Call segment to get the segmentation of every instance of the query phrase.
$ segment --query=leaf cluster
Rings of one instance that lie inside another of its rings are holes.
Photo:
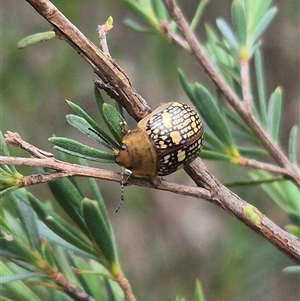
[[[112,150],[121,148],[122,139],[124,135],[124,124],[126,124],[120,112],[110,104],[104,102],[100,93],[96,86],[94,88],[95,97],[98,108],[102,118],[110,131],[114,139],[105,131],[80,107],[71,101],[66,101],[70,106],[78,115],[71,114],[67,116],[67,121],[78,130],[101,145]],[[84,159],[106,163],[114,163],[115,161],[114,155],[105,151],[99,150],[83,144],[77,141],[63,137],[52,137],[48,140],[54,144],[56,149],[65,153]]]
[[[89,178],[89,185],[94,194],[94,200],[85,198],[78,185],[73,179],[63,179],[48,184],[54,199],[63,212],[63,216],[56,213],[52,203],[45,203],[24,189],[20,189],[23,176],[14,167],[2,166],[0,187],[3,197],[0,215],[0,254],[3,259],[0,263],[2,295],[2,300],[45,300],[45,295],[50,300],[70,300],[74,297],[71,292],[61,290],[61,284],[55,282],[53,275],[63,274],[67,279],[96,300],[120,300],[120,292],[112,281],[122,274],[114,236],[106,211],[102,196],[94,180]],[[283,97],[282,87],[278,87],[267,97],[260,41],[261,36],[276,14],[277,10],[272,4],[272,0],[233,0],[231,8],[232,18],[232,26],[222,19],[218,19],[216,23],[217,30],[207,24],[205,27],[207,39],[205,50],[210,59],[228,85],[243,100],[243,80],[241,76],[241,63],[252,61],[255,78],[248,79],[258,91],[251,90],[251,95],[257,95],[257,99],[252,100],[251,107],[254,115],[273,140],[279,145]],[[191,84],[183,71],[179,69],[179,79],[186,94],[202,117],[205,127],[205,142],[201,157],[208,160],[224,161],[240,166],[245,158],[261,162],[271,162],[270,155],[237,112],[225,104],[220,91],[209,89],[198,82]],[[67,102],[76,113],[67,116],[68,123],[101,145],[112,151],[121,147],[124,130],[120,124],[125,124],[122,114],[114,107],[104,102],[96,86],[94,91],[97,107],[110,133],[105,132],[81,107],[72,102]],[[283,178],[277,179],[270,172],[262,170],[252,170],[243,185],[260,185],[263,190],[290,218],[292,224],[287,226],[287,230],[300,237],[299,189],[292,183]],[[177,36],[179,31],[160,0],[120,0],[126,7],[142,20],[142,23],[128,19],[124,22],[137,32],[157,34],[165,37],[169,42],[169,37],[162,29],[162,24],[168,22],[171,32]],[[53,137],[48,138],[60,152],[81,158],[81,164],[86,164],[84,159],[106,163],[116,162],[112,153],[93,148],[80,142],[64,137]],[[288,148],[288,158],[294,165],[298,165],[297,158],[299,139],[299,128],[295,126],[291,129]],[[54,37],[53,31],[28,37],[19,43],[20,49]],[[204,0],[199,3],[190,27],[195,30],[199,23],[208,2]],[[201,285],[197,281],[195,294],[197,301],[204,301]],[[1,134],[1,155],[9,156],[4,140]],[[186,299],[177,296],[176,300],[181,301]]]

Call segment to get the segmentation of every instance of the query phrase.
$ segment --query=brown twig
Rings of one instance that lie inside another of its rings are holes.
[[[249,227],[262,236],[293,260],[298,263],[300,263],[300,241],[294,236],[284,231],[264,215],[256,208],[246,202],[239,197],[219,182],[206,168],[200,159],[197,159],[184,169],[198,185],[205,188],[211,192],[211,198],[209,201],[214,203],[229,213],[237,218]],[[252,219],[251,214],[247,213],[248,209],[255,213],[256,218]],[[289,236],[288,240],[285,239]]]
[[[109,57],[110,58],[111,56],[109,52],[106,36],[107,32],[112,29],[113,26],[110,23],[108,19],[103,25],[98,25],[97,30],[99,37],[100,42],[100,46],[105,56]]]
[[[50,279],[51,279],[68,293],[74,297],[78,300],[85,301],[96,301],[95,299],[90,296],[84,291],[80,288],[75,285],[66,278],[62,273],[55,271],[49,270],[47,274]]]
[[[258,209],[247,203],[221,184],[217,179],[215,179],[205,167],[199,158],[192,163],[190,167],[185,167],[188,174],[204,188],[194,187],[187,186],[169,182],[162,178],[159,183],[155,188],[148,180],[139,178],[131,178],[129,184],[130,184],[162,190],[203,199],[216,204],[240,220],[261,235],[294,261],[300,264],[300,243],[297,238],[283,230],[261,213]],[[48,168],[60,171],[52,174],[59,176],[51,178],[51,176],[40,174],[26,177],[23,181],[24,185],[30,185],[42,183],[62,177],[80,176],[96,178],[111,181],[120,182],[120,174],[110,171],[63,162],[53,158],[40,159],[36,158],[23,158],[0,156],[0,165],[10,165],[35,166]],[[260,220],[253,219],[246,213],[247,207],[256,213]],[[200,175],[202,181],[198,181]]]
[[[115,277],[115,281],[118,282],[118,283],[122,289],[124,293],[126,300],[131,301],[136,301],[136,299],[132,292],[131,286],[127,278],[121,273],[116,279]]]
[[[189,53],[192,53],[191,49],[188,43],[180,36],[174,33],[171,29],[170,25],[167,21],[163,21],[159,24],[160,32],[162,33],[168,38],[170,42],[175,44],[177,45]]]
[[[48,168],[57,171],[52,173],[42,174],[36,174],[28,176],[24,176],[22,180],[21,187],[27,187],[33,185],[44,183],[62,178],[78,176],[89,177],[121,183],[121,174],[115,172],[97,168],[88,167],[76,164],[72,164],[67,162],[61,161],[53,157],[45,157],[44,152],[33,145],[23,140],[19,134],[8,131],[5,135],[5,139],[7,143],[25,150],[37,158],[12,157],[4,156],[0,156],[0,165],[13,165]],[[130,177],[130,181],[127,181],[127,185],[131,184],[150,188],[154,188],[179,194],[191,196],[205,199],[209,199],[211,197],[210,192],[202,188],[196,187],[192,187],[169,182],[162,178],[158,182],[157,186],[154,187],[152,183],[146,179]]]
[[[268,240],[279,249],[295,261],[300,263],[300,243],[294,236],[284,231],[261,213],[258,209],[247,203],[221,184],[217,179],[213,177],[205,167],[201,160],[198,159],[185,169],[200,187],[192,187],[169,182],[162,178],[156,187],[146,179],[134,178],[130,179],[129,184],[169,191],[174,193],[191,196],[209,201],[214,203],[233,215]],[[22,140],[20,136],[16,133],[9,132],[6,136],[7,141],[24,149],[25,148],[32,153],[37,154],[38,158],[32,158],[0,157],[0,165],[21,165],[50,168],[57,171],[50,174],[31,175],[23,178],[22,184],[26,185],[30,185],[42,183],[63,177],[80,176],[89,177],[112,181],[120,182],[121,177],[120,174],[110,171],[78,165],[60,161],[52,157],[45,158],[43,155],[36,151],[34,146]],[[252,217],[249,211],[253,213],[258,219]]]
[[[41,167],[55,170],[56,172],[45,174],[35,174],[23,177],[22,181],[20,186],[25,187],[48,182],[67,177],[75,177],[73,176],[88,177],[121,183],[121,174],[116,172],[97,168],[88,167],[61,161],[54,158],[46,158],[44,159],[32,158],[14,157],[0,156],[0,165],[13,165],[20,166]],[[212,196],[208,190],[198,187],[193,187],[170,182],[162,178],[160,180],[156,187],[147,179],[130,177],[128,181],[127,185],[134,185],[162,190],[172,192],[178,194],[209,200]]]
[[[51,24],[58,37],[71,45],[88,63],[103,82],[107,86],[115,91],[115,95],[118,95],[118,100],[125,109],[137,120],[139,120],[146,116],[151,111],[145,100],[136,92],[127,76],[120,66],[116,64],[114,60],[108,57],[93,43],[82,34],[77,27],[72,24],[49,0],[26,0],[33,8]]]
[[[289,170],[289,178],[300,187],[300,172],[288,159],[279,147],[274,142],[269,135],[261,126],[253,114],[249,106],[244,106],[243,103],[219,74],[206,55],[203,48],[190,28],[182,13],[174,0],[162,0],[171,16],[178,26],[183,35],[190,46],[197,63],[198,63],[212,80],[218,89],[223,93],[229,104],[233,107],[246,123],[278,164],[283,167]]]
[[[256,169],[260,169],[274,173],[280,174],[287,177],[290,177],[290,171],[285,168],[279,167],[275,165],[261,162],[253,159],[249,159],[244,157],[240,157],[238,163],[238,164],[243,166],[252,167]]]
[[[106,85],[111,89],[115,89],[115,95],[119,96],[119,100],[129,113],[137,120],[143,118],[150,110],[143,99],[140,97],[132,87],[128,78],[122,69],[113,61],[109,59],[72,24],[47,0],[25,0],[29,3],[36,9],[38,13],[51,23],[58,35],[69,43],[91,66],[104,83],[104,89]],[[268,240],[280,250],[295,261],[300,263],[300,249],[299,242],[295,237],[284,231],[261,214],[257,214],[259,217],[259,223],[251,220],[250,216],[245,214],[245,206],[250,206],[226,188],[210,174],[200,160],[198,159],[185,169],[198,186],[202,187],[208,191],[210,196],[207,200],[215,203],[242,221],[261,235]],[[252,120],[253,116],[246,114],[245,110],[238,105],[240,101],[215,71],[206,57],[201,47],[192,33],[190,33],[189,28],[177,7],[174,7],[174,1],[169,1],[165,0],[166,4],[170,3],[169,10],[174,19],[178,24],[199,63],[206,66],[207,72],[223,93],[240,114],[251,127],[253,131],[257,135],[279,164],[285,168],[289,169],[291,164],[280,150],[272,143],[270,144],[271,139],[261,128],[256,120]],[[293,166],[291,169],[292,179],[300,186],[300,180],[297,172]]]

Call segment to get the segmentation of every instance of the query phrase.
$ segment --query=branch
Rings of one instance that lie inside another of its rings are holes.
[[[76,300],[87,301],[96,301],[95,299],[90,296],[84,291],[69,281],[62,273],[50,270],[49,270],[47,274],[50,279],[51,279],[61,287],[68,293],[76,298]]]
[[[129,184],[164,190],[183,195],[187,195],[206,200],[215,204],[236,217],[265,238],[293,260],[300,263],[300,242],[292,235],[283,230],[261,213],[258,209],[244,201],[224,186],[215,178],[211,174],[205,167],[201,160],[198,158],[189,166],[185,168],[188,173],[200,187],[192,187],[169,182],[162,177],[156,187],[146,179],[130,177]],[[14,145],[28,150],[38,156],[38,158],[21,158],[0,156],[0,165],[22,165],[48,168],[58,171],[50,174],[31,175],[23,178],[22,183],[25,186],[42,183],[64,177],[78,176],[89,177],[118,182],[120,182],[121,178],[120,174],[115,172],[63,162],[52,157],[45,158],[43,154],[36,151],[34,146],[22,140],[19,135],[9,132],[6,136],[6,140]]]
[[[113,89],[118,96],[118,100],[123,107],[137,120],[141,119],[150,113],[150,109],[146,102],[136,91],[133,87],[129,79],[125,73],[121,68],[112,58],[108,57],[94,44],[81,33],[78,28],[71,23],[49,0],[26,0],[34,9],[50,23],[59,38],[66,41],[68,43],[83,57],[103,82],[106,85]]]
[[[119,101],[136,120],[143,118],[150,110],[141,96],[139,96],[131,84],[127,76],[121,68],[112,60],[108,58],[92,43],[71,23],[59,12],[53,4],[46,0],[25,0],[29,3],[36,9],[38,13],[51,23],[59,37],[65,40],[90,64],[94,71],[101,79],[104,83],[103,87],[107,89],[111,93],[114,88],[115,94],[119,96]],[[197,185],[205,189],[199,191],[199,195],[203,192],[202,198],[214,203],[236,217],[259,234],[269,241],[285,254],[297,262],[300,262],[300,246],[299,242],[295,237],[284,231],[266,217],[255,208],[245,202],[229,190],[213,177],[205,167],[200,159],[196,159],[190,166],[185,167],[186,172],[190,175]],[[253,131],[258,133],[264,145],[273,151],[281,165],[286,168],[290,167],[290,163],[278,148],[272,144],[269,148],[270,139],[267,133],[261,131],[261,129],[255,120]],[[233,105],[240,102],[240,101],[213,69],[208,72]],[[203,51],[199,46],[193,34],[188,36],[192,38],[192,42],[185,36],[186,30],[189,34],[189,27],[182,29],[181,22],[185,22],[180,12],[181,19],[175,18],[184,34],[186,39],[190,45],[195,56],[199,52],[203,55]],[[253,117],[247,115],[240,106],[236,106],[245,116],[247,122],[252,124],[251,119]],[[300,180],[297,176],[294,168],[292,168],[293,180],[300,185]],[[252,219],[250,212],[255,212],[258,219]],[[175,10],[177,17],[178,11],[178,7]],[[134,179],[134,181],[144,181],[139,179]],[[202,64],[201,59],[196,60]],[[211,66],[210,61],[208,66]]]
[[[296,262],[300,264],[300,241],[294,236],[283,230],[259,211],[257,208],[247,203],[223,185],[208,171],[202,161],[198,158],[187,167],[185,169],[186,171],[197,184],[198,185],[205,188],[211,192],[211,199],[209,200],[240,220],[246,225],[262,236],[284,253]]]
[[[18,147],[28,152],[36,158],[0,156],[0,165],[13,165],[48,168],[57,171],[52,173],[40,174],[36,174],[28,176],[24,176],[20,184],[21,187],[26,187],[56,180],[67,177],[82,176],[117,182],[121,183],[121,174],[115,172],[102,169],[89,167],[76,164],[73,164],[58,160],[51,154],[39,149],[33,145],[23,140],[19,134],[8,131],[5,135],[5,141],[13,146]],[[135,178],[132,175],[125,184],[130,186],[130,184],[172,192],[183,195],[191,196],[199,198],[208,199],[211,197],[210,192],[203,188],[193,187],[183,185],[169,182],[162,177],[154,188],[153,183],[147,179]]]
[[[163,0],[164,3],[168,11],[173,19],[177,24],[180,30],[188,43],[197,62],[212,80],[216,86],[223,94],[229,103],[237,112],[258,138],[262,144],[279,165],[290,171],[289,174],[289,178],[300,187],[300,172],[289,160],[278,146],[274,142],[269,135],[261,126],[253,114],[248,104],[249,102],[249,95],[247,87],[244,90],[246,101],[246,105],[241,101],[226,82],[219,74],[206,55],[203,48],[190,28],[182,13],[174,0]],[[243,66],[243,79],[246,75],[248,65]]]
[[[127,300],[132,301],[136,301],[136,299],[132,293],[131,287],[129,282],[127,278],[121,273],[115,280],[116,280],[122,289],[124,293],[126,301]]]
[[[288,170],[285,168],[279,167],[275,165],[261,162],[253,159],[243,158],[245,157],[240,157],[238,161],[238,163],[239,165],[251,167],[256,169],[260,169],[274,173],[277,173],[287,177],[290,177],[291,175],[290,170]]]

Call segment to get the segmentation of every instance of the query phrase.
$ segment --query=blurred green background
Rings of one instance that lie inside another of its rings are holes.
[[[138,300],[164,301],[173,300],[177,294],[192,300],[196,278],[202,282],[207,300],[237,301],[258,300],[264,301],[299,300],[299,277],[283,274],[281,269],[293,263],[274,247],[238,221],[210,203],[164,192],[135,187],[125,187],[125,203],[118,214],[113,214],[120,197],[118,183],[98,182],[105,198],[117,241],[121,262]],[[52,146],[46,139],[52,135],[65,136],[96,146],[66,123],[65,115],[73,112],[63,99],[73,100],[100,122],[93,96],[93,80],[95,76],[90,68],[72,48],[62,41],[45,42],[23,50],[16,50],[17,42],[30,34],[50,30],[50,25],[25,1],[11,0],[1,2],[1,131],[17,131],[25,140],[44,150],[52,151]],[[114,17],[114,27],[107,37],[111,55],[129,76],[135,88],[154,108],[162,102],[174,100],[189,102],[179,84],[177,73],[178,66],[187,74],[191,81],[199,81],[211,85],[205,75],[195,66],[192,58],[182,51],[166,43],[162,38],[139,34],[126,27],[123,22],[126,18],[133,17],[118,1],[74,1],[52,1],[89,39],[98,45],[97,24],[103,24],[110,15]],[[279,13],[263,37],[263,51],[267,77],[268,96],[279,84],[284,90],[284,114],[281,130],[282,144],[284,149],[291,126],[299,121],[299,0],[282,1],[278,0],[273,3],[278,7]],[[281,227],[289,223],[284,213],[277,207],[256,187],[233,190],[247,201],[256,206]],[[204,162],[223,183],[243,178],[247,170],[220,163]],[[220,17],[230,20],[230,1],[211,0],[203,17],[203,22],[215,25],[215,18]],[[197,1],[179,1],[187,18],[191,18],[197,5]],[[48,200],[51,196],[45,185],[30,188],[39,198]],[[193,183],[182,170],[167,178],[188,185]],[[206,41],[202,23],[196,32],[202,42]],[[28,156],[23,151],[11,149],[13,155]],[[104,168],[119,170],[117,165],[100,165]],[[33,170],[18,169],[27,174]],[[128,118],[132,128],[136,123]],[[91,193],[86,188],[85,193],[88,198]],[[86,182],[82,179],[83,188]]]

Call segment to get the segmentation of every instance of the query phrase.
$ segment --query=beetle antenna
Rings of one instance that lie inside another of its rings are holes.
[[[124,201],[124,170],[122,167],[121,176],[121,189],[120,200],[118,205],[115,211],[116,214],[120,209]]]

